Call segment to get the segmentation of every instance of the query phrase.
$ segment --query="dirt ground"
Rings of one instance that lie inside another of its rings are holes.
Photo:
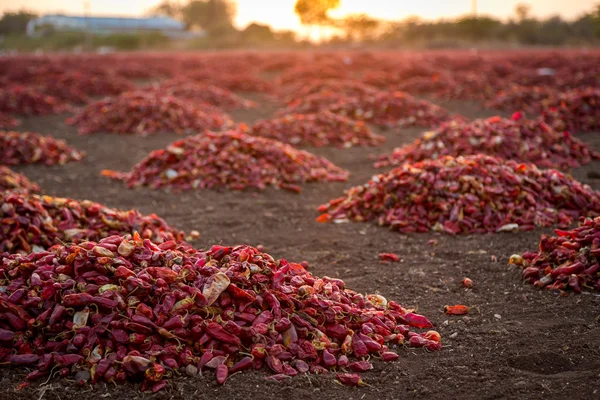
[[[146,213],[157,213],[172,225],[187,231],[197,228],[203,236],[193,244],[200,247],[216,244],[262,244],[273,257],[309,262],[312,273],[342,278],[349,288],[365,293],[379,293],[427,316],[442,335],[444,350],[434,353],[412,348],[400,349],[400,360],[388,363],[374,362],[375,368],[362,376],[370,386],[359,388],[344,387],[334,382],[334,375],[300,376],[281,382],[265,382],[266,372],[235,374],[222,386],[217,385],[211,372],[195,378],[182,376],[171,381],[168,389],[156,394],[140,393],[136,384],[117,386],[103,384],[81,387],[70,381],[52,381],[46,385],[36,384],[21,391],[14,390],[26,374],[24,370],[0,369],[0,399],[75,399],[84,395],[87,399],[154,398],[160,399],[175,398],[247,399],[284,398],[290,400],[316,398],[372,399],[421,398],[425,399],[570,398],[600,398],[600,296],[588,293],[565,297],[521,283],[519,270],[507,264],[509,255],[536,248],[540,235],[552,230],[452,237],[444,234],[398,234],[368,223],[318,224],[316,207],[341,194],[345,188],[364,182],[377,171],[372,168],[373,157],[416,138],[423,129],[390,130],[382,132],[389,140],[378,148],[332,149],[311,149],[352,172],[348,183],[318,183],[306,185],[300,195],[271,188],[263,192],[201,191],[176,194],[148,189],[127,190],[121,183],[99,176],[101,169],[128,170],[151,150],[160,148],[176,139],[176,135],[157,135],[144,138],[105,134],[78,136],[75,129],[63,123],[66,115],[26,119],[19,128],[67,139],[70,144],[89,153],[85,161],[57,167],[28,166],[15,168],[40,185],[45,194],[97,201],[116,208],[137,208]],[[264,99],[258,109],[231,112],[238,122],[249,122],[272,115],[277,105]],[[439,103],[451,110],[473,118],[498,114],[470,102]],[[472,306],[469,316],[453,317],[443,314],[443,305],[460,303]],[[600,180],[588,179],[588,173],[600,170],[600,162],[573,172],[577,178],[600,190]],[[384,265],[377,263],[378,252],[400,253],[401,263]],[[600,133],[579,136],[600,151]],[[465,289],[459,283],[466,275],[474,281],[474,289]],[[428,244],[431,238],[437,240],[437,245]]]

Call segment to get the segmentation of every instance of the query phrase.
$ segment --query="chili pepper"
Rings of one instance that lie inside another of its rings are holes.
[[[380,263],[387,263],[394,262],[398,262],[400,261],[400,257],[396,254],[392,253],[379,253],[379,259]]]
[[[420,328],[424,329],[433,327],[430,321],[425,317],[419,314],[411,313],[413,312],[408,312],[401,317],[408,325],[413,327]]]
[[[450,306],[446,305],[445,307],[444,305],[444,312],[449,315],[461,315],[468,314],[469,312],[469,307],[464,305],[458,305]]]
[[[84,357],[78,354],[64,354],[66,355],[61,355],[56,357],[56,361],[59,365],[64,367],[67,366],[71,366],[75,364],[78,364],[84,360]]]
[[[149,381],[153,382],[157,382],[161,381],[166,372],[166,371],[165,367],[157,363],[152,363],[151,365],[144,373],[145,378]]]
[[[436,331],[427,331],[424,335],[423,337],[426,339],[431,340],[435,342],[441,342],[441,338],[440,334]]]
[[[361,379],[359,375],[355,374],[352,374],[344,373],[342,374],[337,374],[336,377],[340,383],[341,382],[343,385],[352,386],[364,386],[365,382]]]
[[[455,234],[495,232],[507,230],[529,230],[536,226],[549,226],[556,223],[560,227],[569,225],[576,217],[600,214],[600,196],[588,186],[556,170],[539,170],[534,164],[524,164],[481,155],[454,158],[448,157],[411,164],[405,164],[385,174],[377,175],[366,184],[347,190],[346,195],[319,207],[319,211],[325,213],[317,219],[322,222],[377,221],[380,226],[387,226],[400,232],[419,232],[436,231]]]
[[[336,365],[337,365],[337,361],[335,357],[326,349],[324,349],[322,354],[324,366],[328,368],[330,368]]]
[[[270,376],[265,378],[265,380],[280,381],[290,378],[292,377],[282,373],[279,374],[272,375]]]
[[[373,367],[371,363],[367,361],[358,361],[356,362],[352,362],[348,364],[348,369],[349,369],[356,372],[363,372],[372,369]]]
[[[155,188],[167,186],[180,190],[186,190],[224,187],[229,189],[240,190],[251,187],[261,190],[268,185],[279,187],[283,184],[291,184],[308,182],[345,181],[348,177],[348,172],[337,167],[325,159],[270,139],[256,137],[237,131],[227,131],[219,133],[208,132],[204,134],[190,137],[172,143],[165,149],[155,151],[135,166],[131,172],[123,173],[108,171],[103,174],[114,179],[125,181],[129,187],[140,186],[148,186]],[[225,170],[222,165],[228,166]]]
[[[237,337],[230,334],[220,325],[214,322],[211,322],[207,325],[205,330],[207,334],[220,341],[231,344],[236,345],[240,345],[240,339]]]
[[[556,277],[562,274],[567,275],[578,274],[584,271],[585,267],[581,262],[575,262],[575,263],[568,265],[561,266],[556,268],[552,269],[551,274],[552,277]]]
[[[388,351],[382,353],[381,356],[384,361],[393,361],[399,358],[399,356],[397,353]]]
[[[216,373],[216,377],[217,383],[221,385],[224,384],[228,377],[229,373],[228,367],[225,364],[221,364],[217,366]]]
[[[253,364],[253,358],[251,357],[244,357],[230,368],[229,371],[230,374],[245,370],[252,368]]]
[[[1,329],[0,327],[0,342],[2,342],[4,346],[5,345],[9,342],[12,343],[15,337],[15,336],[14,332],[5,329]]]
[[[272,356],[266,356],[265,361],[268,367],[275,372],[279,374],[283,373],[283,365],[281,361],[277,358]]]
[[[39,360],[39,356],[35,354],[18,354],[11,356],[9,361],[11,365],[18,366],[31,365],[37,363]]]

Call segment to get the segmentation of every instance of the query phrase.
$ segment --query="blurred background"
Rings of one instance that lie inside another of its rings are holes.
[[[426,0],[420,1],[388,0],[88,0],[14,0],[0,3],[0,49],[4,52],[29,51],[77,51],[92,50],[103,52],[122,50],[272,49],[319,48],[346,48],[351,47],[399,49],[428,48],[513,48],[537,46],[555,47],[570,46],[594,46],[600,42],[600,3],[588,0]]]

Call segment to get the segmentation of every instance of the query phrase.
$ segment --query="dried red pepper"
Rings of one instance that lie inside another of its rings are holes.
[[[466,288],[472,288],[473,286],[473,282],[470,278],[466,277],[464,278],[463,279],[461,283]]]
[[[382,263],[399,262],[400,260],[400,256],[394,253],[380,253],[379,256],[379,262]]]
[[[416,316],[396,303],[375,295],[365,296],[346,288],[340,279],[313,276],[299,264],[273,258],[246,245],[234,247],[214,246],[208,250],[200,251],[184,245],[166,250],[136,235],[110,236],[98,242],[88,241],[68,246],[58,245],[47,251],[26,255],[4,255],[0,262],[0,275],[5,285],[0,293],[0,313],[8,318],[0,319],[0,340],[3,346],[14,346],[14,351],[0,354],[0,364],[37,368],[27,377],[32,380],[47,376],[56,367],[77,365],[77,369],[64,369],[64,376],[86,370],[94,382],[142,381],[142,390],[161,390],[174,371],[192,366],[196,369],[216,369],[216,381],[222,385],[231,373],[266,366],[277,374],[269,378],[279,380],[302,373],[325,373],[332,369],[339,372],[338,378],[343,384],[362,385],[361,377],[343,371],[367,371],[373,366],[366,358],[374,356],[390,362],[399,357],[385,343],[407,343],[433,350],[441,348],[439,334],[414,332],[404,323]],[[209,292],[218,275],[228,277],[226,283],[253,295],[253,299],[232,300],[227,286],[221,291],[210,306],[196,302],[201,294]],[[175,300],[194,298],[183,314],[177,314]],[[115,267],[129,269],[131,274],[126,279]],[[420,316],[420,326],[432,326],[425,317]],[[156,279],[159,273],[168,275],[169,279]]]
[[[469,313],[469,307],[464,305],[453,305],[451,306],[448,305],[444,306],[444,312],[449,315],[464,315]]]
[[[561,291],[572,291],[579,293],[583,290],[600,290],[600,216],[593,219],[584,219],[577,228],[570,230],[555,230],[555,236],[542,236],[538,251],[525,252],[522,256],[516,255],[511,256],[509,262],[523,267],[522,279],[538,287]]]
[[[234,122],[225,114],[211,109],[204,112],[201,107],[196,107],[174,97],[157,93],[156,92],[127,92],[113,98],[109,98],[90,104],[72,118],[67,119],[67,123],[78,126],[80,134],[103,132],[146,135],[156,133],[165,133],[170,132],[179,134],[199,132],[209,129],[219,130],[232,126]]]
[[[169,226],[164,220],[153,214],[147,216],[140,214],[137,210],[121,211],[110,209],[98,203],[46,196],[30,195],[6,191],[0,194],[0,219],[3,227],[0,231],[0,252],[27,253],[33,250],[43,250],[59,243],[88,240],[98,240],[110,235],[130,233],[137,229],[143,237],[160,244],[171,241],[179,242],[184,239],[183,233]],[[120,253],[128,253],[131,249],[119,249]]]
[[[560,227],[565,227],[581,216],[595,216],[600,214],[600,194],[589,187],[556,170],[539,170],[534,164],[522,164],[482,155],[455,158],[448,157],[411,164],[405,164],[387,173],[374,176],[367,184],[351,188],[345,195],[319,207],[323,214],[316,219],[320,222],[377,221],[380,226],[386,226],[401,232],[427,232],[431,230],[453,234],[480,233],[514,230],[527,230],[556,224]]]
[[[47,165],[64,164],[70,161],[80,161],[86,154],[72,148],[63,140],[55,139],[50,136],[44,136],[37,133],[27,132],[0,131],[0,164],[9,165],[41,163]]]
[[[248,188],[263,189],[269,185],[295,191],[301,190],[297,184],[308,182],[335,181],[345,181],[348,177],[348,172],[337,167],[325,159],[274,140],[258,137],[235,131],[218,133],[207,133],[179,140],[170,144],[166,149],[153,151],[148,157],[136,165],[130,173],[119,173],[111,171],[102,171],[105,176],[125,181],[130,187],[145,185],[155,188],[166,186],[176,189],[183,190],[213,188],[227,188],[237,190]]]
[[[339,148],[349,148],[355,146],[375,146],[385,142],[385,137],[374,134],[370,128],[363,121],[356,121],[325,111],[312,114],[292,114],[273,119],[259,121],[250,127],[248,132],[253,135],[274,139],[294,145],[321,147],[326,146],[335,146]]]
[[[28,178],[21,174],[15,172],[11,170],[7,167],[0,165],[0,192],[6,191],[10,191],[20,193],[35,193],[41,191],[38,185],[30,181]],[[1,216],[1,210],[0,213]]]
[[[592,150],[585,144],[568,133],[556,131],[543,121],[525,119],[521,113],[515,113],[511,119],[496,117],[475,120],[467,123],[457,122],[450,122],[433,131],[427,132],[414,142],[394,150],[392,154],[381,156],[374,167],[396,166],[406,162],[415,162],[447,156],[457,157],[463,155],[483,154],[523,162],[533,163],[542,168],[554,168],[562,170],[569,170],[587,164],[593,159],[600,159],[600,154]]]

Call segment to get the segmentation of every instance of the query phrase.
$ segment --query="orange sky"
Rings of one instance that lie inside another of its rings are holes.
[[[365,12],[377,17],[387,19],[401,19],[415,15],[426,19],[449,18],[465,14],[471,10],[471,0],[341,0],[342,6],[332,14],[339,17],[345,14]],[[501,18],[506,18],[512,15],[516,4],[523,2],[530,4],[534,15],[541,17],[558,14],[566,18],[573,18],[592,9],[594,4],[594,0],[479,0],[479,10],[481,14],[488,14]],[[254,21],[268,24],[277,29],[290,29],[297,30],[301,27],[293,11],[295,0],[237,0],[238,6],[237,25],[241,28]],[[0,0],[0,12],[9,11],[25,8],[41,13],[58,12],[77,14],[83,13],[83,0]],[[92,14],[102,14],[132,16],[142,15],[161,0],[89,0]]]

